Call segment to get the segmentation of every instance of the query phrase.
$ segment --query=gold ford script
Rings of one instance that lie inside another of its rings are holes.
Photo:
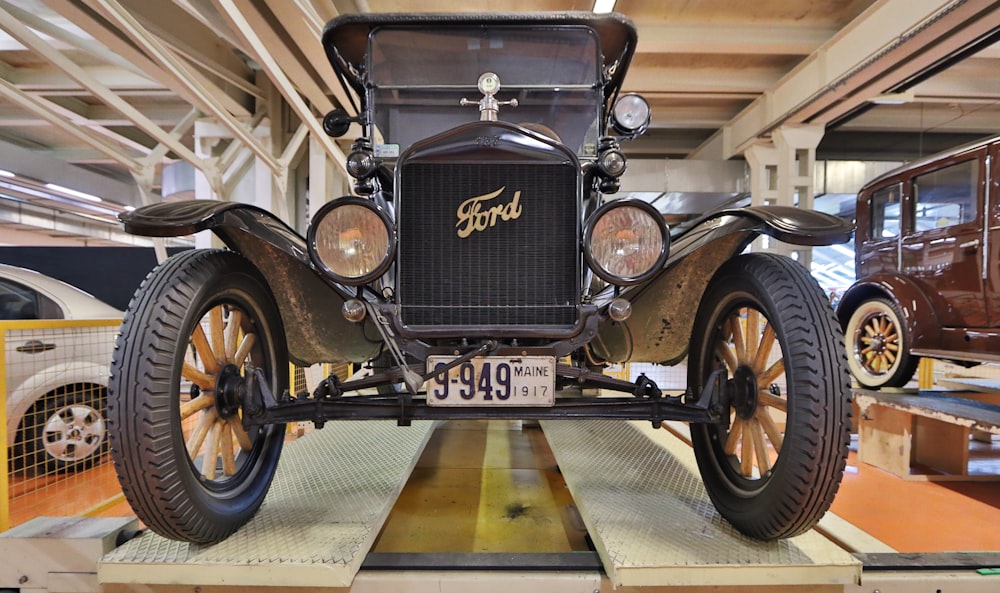
[[[522,212],[519,202],[521,190],[514,192],[513,199],[506,204],[486,205],[483,204],[501,195],[507,187],[503,186],[496,191],[467,199],[459,205],[457,212],[458,221],[455,226],[459,229],[457,234],[461,238],[469,237],[474,231],[483,231],[494,226],[500,221],[508,221],[518,219]]]

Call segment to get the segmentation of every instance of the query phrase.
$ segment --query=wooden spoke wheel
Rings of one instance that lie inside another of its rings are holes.
[[[247,381],[252,369],[259,369],[272,393],[279,394],[287,387],[288,360],[280,318],[272,295],[260,273],[247,261],[231,251],[189,251],[169,259],[150,274],[130,304],[114,354],[108,408],[109,431],[112,453],[124,493],[140,519],[159,534],[178,540],[206,543],[222,540],[249,520],[262,502],[275,471],[284,437],[283,425],[244,428],[242,414],[252,385]]]
[[[708,492],[720,514],[742,532],[761,539],[787,538],[812,528],[832,502],[844,470],[849,442],[849,383],[840,328],[820,288],[802,267],[787,258],[762,253],[735,257],[719,270],[707,289],[696,318],[688,361],[689,383],[699,394],[715,370],[724,370],[723,402],[728,403],[728,415],[721,424],[691,424],[692,440],[700,470]]]
[[[853,312],[844,330],[850,370],[862,386],[876,389],[884,386],[901,387],[910,381],[919,362],[919,357],[909,354],[909,340],[897,309],[891,301],[879,298],[863,302]]]

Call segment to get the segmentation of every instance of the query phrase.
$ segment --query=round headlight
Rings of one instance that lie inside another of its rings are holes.
[[[662,216],[652,205],[639,200],[617,200],[602,206],[587,223],[584,236],[585,252],[589,265],[600,278],[614,285],[631,285],[647,280],[661,268],[667,256],[669,245],[669,235]]]
[[[611,118],[612,127],[621,134],[631,135],[640,134],[648,127],[651,119],[651,111],[648,102],[639,95],[630,93],[622,96],[616,101],[612,109]]]
[[[308,231],[308,245],[310,256],[314,264],[339,283],[350,285],[360,285],[380,277],[389,267],[395,247],[395,237],[390,219],[386,213],[371,201],[356,197],[344,197],[326,204],[316,215]]]

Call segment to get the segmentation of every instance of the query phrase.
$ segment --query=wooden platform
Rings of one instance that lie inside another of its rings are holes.
[[[854,390],[854,401],[859,411],[859,460],[906,478],[914,478],[911,466],[922,465],[942,473],[917,476],[923,479],[970,479],[969,464],[970,438],[974,431],[990,434],[1000,434],[1000,406],[978,400],[977,393],[963,398],[964,393],[923,391],[914,393],[862,390]],[[979,479],[1000,479],[999,475]]]

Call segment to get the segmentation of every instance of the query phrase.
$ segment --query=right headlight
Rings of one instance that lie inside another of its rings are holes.
[[[662,216],[653,206],[641,200],[625,199],[609,202],[596,211],[587,222],[584,233],[585,255],[590,266],[600,279],[616,285],[630,285],[642,282],[650,278],[664,265],[669,249],[669,234]]]
[[[343,197],[326,204],[316,215],[308,231],[308,250],[313,263],[340,284],[357,285],[368,283],[384,274],[391,263],[395,247],[395,236],[391,220],[385,212],[370,200],[356,197]]]

